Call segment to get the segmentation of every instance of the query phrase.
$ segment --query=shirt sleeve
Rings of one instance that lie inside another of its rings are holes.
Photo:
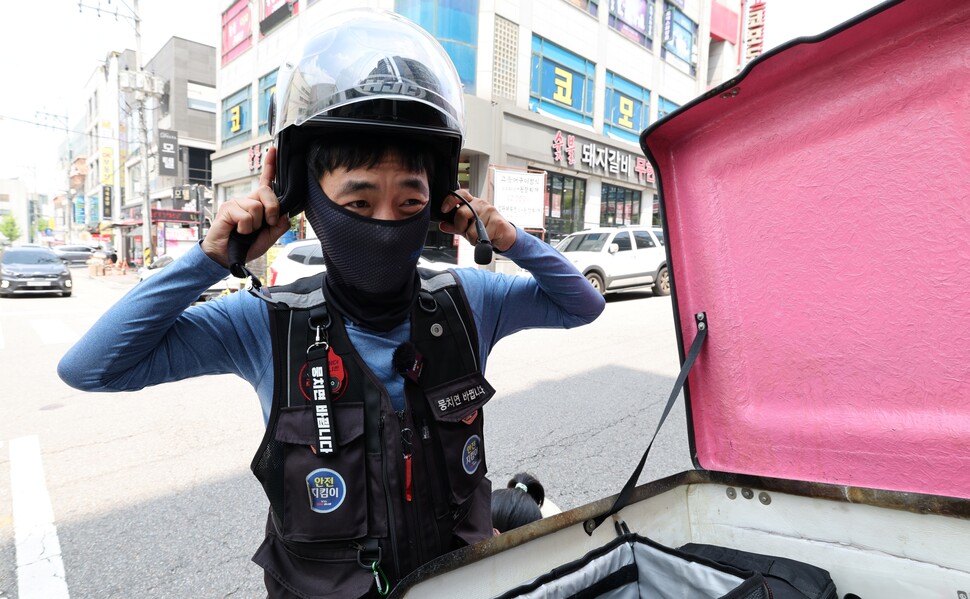
[[[475,317],[479,338],[480,352],[483,364],[489,351],[501,338],[520,330],[530,328],[570,328],[590,323],[601,314],[605,306],[605,300],[564,256],[548,244],[518,228],[516,242],[502,255],[529,272],[531,276],[506,275],[473,268],[455,269]]]
[[[258,389],[271,366],[271,345],[267,311],[261,301],[245,292],[239,292],[197,305],[191,305],[212,284],[228,274],[227,270],[207,257],[198,245],[155,275],[141,282],[106,312],[64,356],[58,366],[58,375],[68,386],[87,391],[125,391],[206,374],[236,373]]]

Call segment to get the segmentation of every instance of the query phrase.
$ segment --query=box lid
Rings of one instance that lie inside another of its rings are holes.
[[[970,498],[970,35],[970,3],[947,0],[908,0],[886,3],[818,37],[798,39],[753,61],[741,74],[646,129],[640,145],[657,171],[682,357],[696,335],[695,313],[706,312],[710,335],[689,379],[688,406],[695,465],[709,470]]]

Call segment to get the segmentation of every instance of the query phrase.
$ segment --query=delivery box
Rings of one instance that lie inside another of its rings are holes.
[[[637,535],[670,549],[697,542],[793,559],[828,570],[841,597],[860,599],[967,598],[970,594],[970,1],[906,0],[886,3],[818,37],[796,40],[751,62],[741,74],[650,126],[641,136],[641,147],[657,173],[682,364],[693,362],[684,392],[695,469],[634,488],[623,498],[609,497],[446,555],[411,575],[393,593],[405,597],[583,596],[638,597],[744,596],[731,589],[644,591],[644,579],[670,573],[644,572],[622,592],[588,567],[621,537],[633,548],[626,563],[638,561],[652,546],[637,552]],[[587,576],[585,590],[542,583]],[[730,573],[743,585],[748,574]]]

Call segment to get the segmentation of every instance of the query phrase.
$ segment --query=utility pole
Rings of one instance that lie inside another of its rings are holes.
[[[128,9],[133,13],[131,17],[114,12],[114,16],[131,20],[134,25],[136,46],[135,51],[136,73],[126,72],[119,73],[119,86],[122,91],[134,93],[137,107],[141,158],[142,216],[142,231],[144,266],[150,264],[154,257],[151,223],[151,213],[148,158],[149,153],[146,111],[148,99],[162,95],[164,81],[145,71],[142,62],[139,0],[133,0],[133,8]],[[79,8],[95,8],[100,16],[100,1],[98,7],[88,6],[79,1]]]

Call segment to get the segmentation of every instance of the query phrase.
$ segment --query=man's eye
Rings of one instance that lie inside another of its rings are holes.
[[[364,209],[368,207],[367,201],[363,200],[355,200],[344,205],[348,208],[359,209]]]

